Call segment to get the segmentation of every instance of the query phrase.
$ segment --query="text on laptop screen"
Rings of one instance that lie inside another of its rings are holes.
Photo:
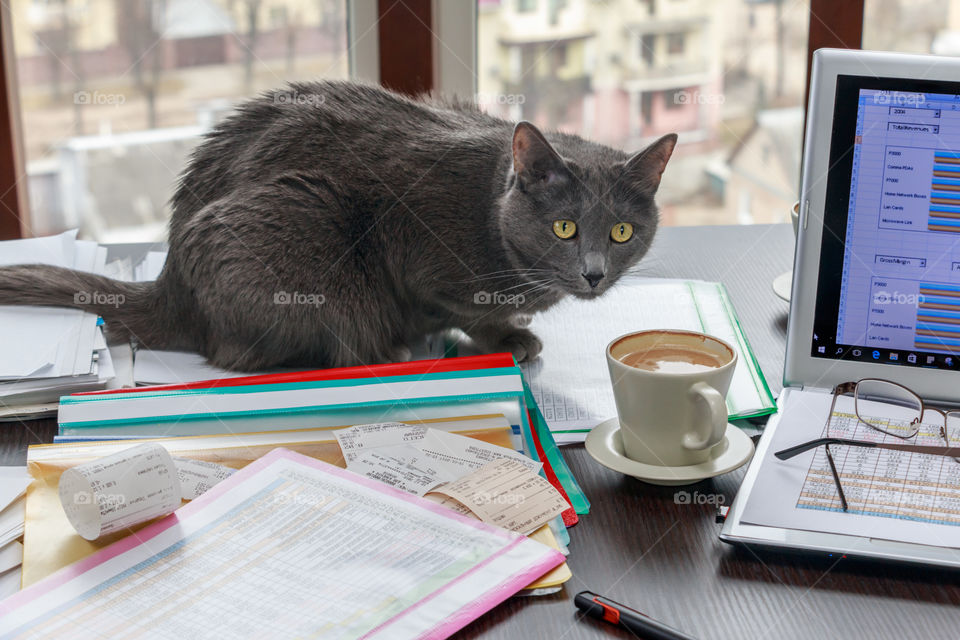
[[[960,84],[956,93],[883,89],[883,79],[842,76],[838,79],[837,102],[831,151],[831,176],[828,182],[826,215],[812,350],[814,356],[950,369],[960,367]],[[847,177],[845,190],[836,184],[838,176]]]

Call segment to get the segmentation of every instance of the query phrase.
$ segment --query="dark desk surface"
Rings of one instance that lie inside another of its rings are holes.
[[[572,603],[574,593],[587,588],[635,607],[698,638],[735,639],[760,638],[870,638],[960,638],[960,574],[886,564],[866,564],[844,560],[777,554],[758,555],[720,543],[712,505],[676,504],[674,497],[678,489],[732,502],[744,470],[684,488],[655,487],[614,473],[594,463],[579,444],[562,449],[568,462],[592,503],[591,513],[570,531],[572,540],[569,562],[574,575],[564,591],[549,597],[511,599],[465,629],[457,637],[513,640],[598,638],[633,638],[630,634],[592,620],[579,620]],[[724,281],[771,388],[779,392],[788,305],[774,296],[770,285],[775,276],[791,267],[792,235],[789,225],[746,227],[667,228],[662,231],[647,263],[649,275]],[[0,463],[23,464],[27,443],[50,442],[55,432],[54,420],[0,425]]]

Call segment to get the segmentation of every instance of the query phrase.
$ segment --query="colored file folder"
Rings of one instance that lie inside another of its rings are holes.
[[[109,436],[122,435],[163,436],[306,428],[396,420],[415,420],[469,414],[501,414],[507,417],[521,439],[522,450],[549,466],[577,514],[588,512],[589,503],[566,466],[545,425],[530,417],[538,415],[524,387],[522,375],[510,354],[485,355],[235,378],[67,396],[61,399],[59,419],[61,436]],[[567,522],[575,521],[575,514],[568,514]],[[544,456],[538,455],[537,441]]]

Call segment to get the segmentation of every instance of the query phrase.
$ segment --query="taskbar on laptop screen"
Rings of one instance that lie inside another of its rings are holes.
[[[951,370],[960,370],[960,354],[950,354],[938,352],[927,352],[915,350],[887,349],[861,346],[830,344],[819,344],[815,335],[814,346],[815,355],[823,358],[840,359],[847,361],[869,362]]]
[[[960,362],[960,83],[838,76],[820,265],[811,353],[814,357],[955,370]]]

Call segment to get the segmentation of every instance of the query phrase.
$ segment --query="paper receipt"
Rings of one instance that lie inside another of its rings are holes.
[[[457,469],[449,467],[430,458],[417,449],[409,445],[400,445],[395,447],[367,450],[351,461],[347,469],[353,472],[378,481],[414,495],[421,496],[438,485],[463,475]]]
[[[543,465],[513,450],[468,437],[422,426],[393,422],[361,425],[335,431],[334,434],[341,448],[348,469],[353,470],[353,464],[362,454],[370,450],[379,449],[384,453],[395,455],[393,449],[409,445],[448,468],[457,468],[461,470],[455,477],[480,468],[488,462],[501,458],[509,458],[519,461],[536,474]]]
[[[173,457],[173,461],[176,468],[183,499],[192,500],[198,497],[211,488],[234,473],[234,469],[215,463],[180,457]]]
[[[560,493],[545,479],[531,471],[519,461],[505,458],[488,463],[480,469],[455,481],[437,487],[428,495],[433,496],[438,494],[454,499],[469,508],[482,521],[519,533],[526,534],[540,527],[570,507]]]
[[[515,460],[534,473],[538,473],[542,467],[542,463],[535,461],[520,453],[500,446],[494,445],[472,438],[435,429],[428,429],[424,439],[414,445],[431,457],[441,462],[457,465],[465,470],[472,469],[479,469],[491,461],[504,458]]]
[[[62,506],[71,524],[84,539],[94,540],[102,535],[170,513],[181,505],[181,490],[173,460],[165,448],[154,442],[131,447],[112,455],[68,469],[62,473],[59,482],[59,493]]]
[[[173,458],[161,444],[145,443],[64,471],[59,480],[59,492],[62,505],[70,523],[84,539],[93,540],[113,531],[135,525],[170,513],[180,506],[182,499],[192,500],[234,473],[233,469],[218,464],[184,458]]]
[[[334,434],[342,451],[344,459],[348,466],[358,458],[361,454],[370,449],[418,443],[426,437],[427,428],[417,425],[410,425],[393,422],[360,425],[335,431]]]

